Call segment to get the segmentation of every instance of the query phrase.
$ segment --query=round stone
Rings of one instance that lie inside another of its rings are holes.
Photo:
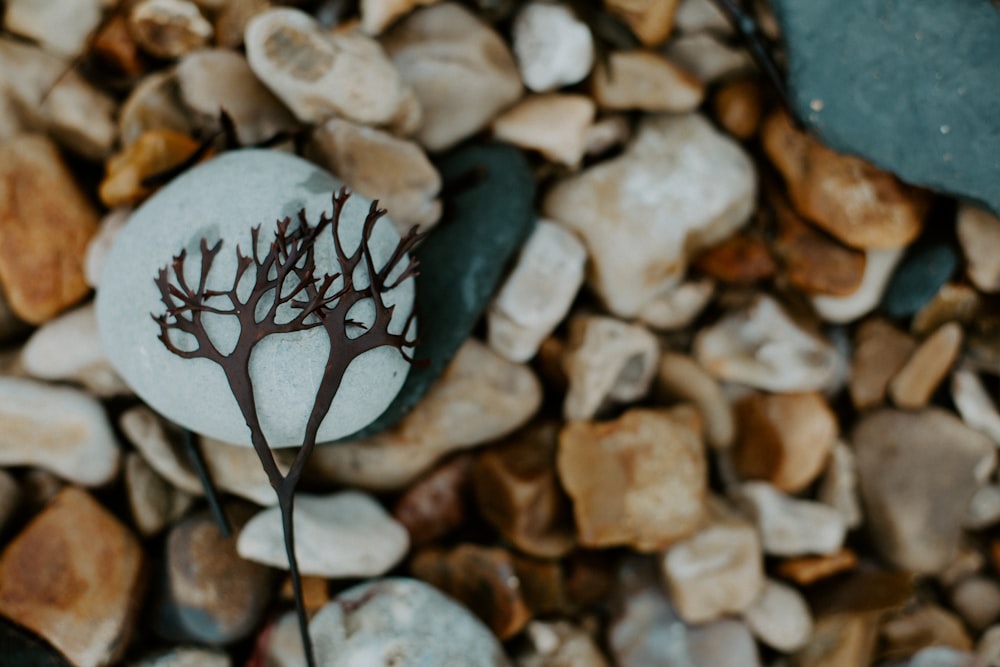
[[[158,412],[193,431],[225,441],[250,445],[250,433],[221,366],[205,358],[187,359],[173,354],[158,338],[161,327],[152,318],[166,310],[154,278],[182,251],[187,252],[183,272],[189,286],[197,287],[202,263],[201,242],[223,243],[210,268],[206,284],[209,290],[232,290],[236,279],[237,248],[250,255],[252,227],[260,225],[258,249],[263,256],[274,238],[277,221],[289,216],[295,220],[303,207],[311,225],[332,211],[331,197],[343,185],[327,172],[295,156],[273,151],[243,150],[231,152],[185,172],[138,208],[116,240],[105,265],[97,298],[97,315],[100,334],[112,364],[137,394]],[[270,447],[300,445],[332,345],[324,326],[306,330],[268,335],[254,347],[249,367],[259,420]],[[319,429],[318,442],[348,436],[376,419],[397,395],[410,366],[397,348],[381,345],[351,360],[332,404]],[[370,201],[354,193],[345,205],[340,218],[339,237],[347,256],[357,250]],[[408,279],[382,295],[391,312],[388,333],[401,334],[414,307],[414,280]],[[223,355],[231,352],[241,331],[237,316],[206,313],[201,317],[206,334]],[[390,218],[384,217],[375,226],[369,244],[375,268],[382,269],[398,245],[399,237]],[[324,232],[315,244],[316,274],[338,275],[341,271],[331,234]],[[347,326],[349,337],[374,323],[375,305],[367,296],[349,310],[348,317],[362,327]],[[192,350],[195,341],[187,334],[171,330],[171,339],[180,349]],[[354,284],[364,290],[370,283],[363,261],[354,272]],[[239,300],[247,298],[253,273],[252,267],[237,284]],[[286,305],[278,313],[278,322],[289,321],[297,312]],[[334,295],[344,283],[338,277],[326,294]],[[213,296],[212,304],[229,308],[228,299]],[[406,264],[405,258],[386,283],[390,285]],[[274,295],[264,294],[264,304]]]

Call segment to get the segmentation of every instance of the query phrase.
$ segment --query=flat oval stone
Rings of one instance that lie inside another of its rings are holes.
[[[244,150],[225,154],[184,173],[138,208],[115,241],[106,262],[97,299],[98,328],[113,366],[142,399],[169,419],[199,433],[228,442],[250,445],[250,433],[220,366],[205,359],[184,359],[173,354],[158,340],[159,328],[150,315],[165,312],[153,277],[183,249],[188,255],[184,271],[189,284],[197,284],[201,260],[200,241],[224,241],[208,276],[208,289],[232,289],[236,268],[236,247],[249,254],[252,226],[261,225],[259,251],[265,252],[276,228],[276,221],[305,209],[311,224],[332,208],[331,195],[342,185],[332,175],[299,158],[274,151]],[[329,337],[321,326],[309,330],[268,336],[256,345],[250,363],[258,414],[271,447],[300,445],[329,351]],[[395,397],[410,369],[398,350],[385,346],[364,353],[350,363],[338,392],[320,428],[318,440],[331,440],[357,431],[378,417]],[[348,255],[357,248],[369,201],[354,193],[345,205],[340,222],[340,238]],[[396,306],[388,329],[392,334],[401,332],[413,307],[414,283],[409,279],[383,295],[387,306]],[[207,333],[225,354],[233,348],[240,328],[235,317],[209,314],[203,319]],[[370,244],[375,266],[381,268],[399,243],[392,220],[382,218],[376,226]],[[339,274],[340,270],[329,233],[316,242],[316,273]],[[363,300],[350,311],[351,319],[370,324],[375,313],[371,300]],[[367,271],[360,265],[354,275],[356,284],[367,285]],[[328,293],[333,294],[342,284],[337,279]]]

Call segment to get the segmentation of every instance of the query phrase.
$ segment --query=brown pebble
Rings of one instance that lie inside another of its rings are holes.
[[[855,568],[858,563],[858,557],[853,551],[846,547],[833,554],[824,556],[806,556],[783,559],[776,569],[779,575],[800,585],[805,586],[820,580]]]
[[[94,39],[92,54],[102,62],[123,75],[129,77],[137,77],[145,72],[147,68],[147,64],[128,29],[126,17],[121,14],[115,14],[100,30]]]
[[[884,402],[889,383],[910,357],[917,346],[916,342],[912,337],[898,329],[886,320],[876,318],[865,321],[857,330],[849,380],[849,391],[852,402],[857,409],[862,410],[879,406]]]
[[[982,300],[977,290],[968,285],[948,283],[942,286],[931,300],[924,305],[913,317],[910,328],[912,333],[920,338],[926,336],[944,324],[953,321],[965,325],[973,323],[980,312]]]
[[[311,615],[327,604],[331,599],[328,580],[322,577],[305,575],[301,577],[304,605],[307,612]],[[286,577],[282,583],[280,598],[290,605],[294,603],[294,592],[291,577]]]
[[[715,94],[713,101],[713,109],[718,122],[731,134],[742,141],[750,138],[757,132],[762,116],[762,108],[761,91],[759,82],[753,79],[738,79],[723,84]]]
[[[777,268],[766,244],[758,238],[744,234],[738,234],[708,249],[697,257],[692,265],[695,270],[725,283],[740,285],[747,285],[766,280],[774,276]]]
[[[942,326],[922,343],[898,372],[889,384],[889,395],[897,406],[908,409],[915,409],[927,405],[934,391],[946,375],[956,358],[961,346],[963,335],[960,325],[953,321]]]
[[[871,612],[863,613],[840,613],[817,618],[808,645],[793,655],[793,664],[797,667],[852,667],[870,664],[876,647],[878,614]]]
[[[472,455],[458,455],[424,476],[407,489],[398,500],[392,514],[409,532],[411,548],[421,546],[446,535],[463,524],[467,518],[467,498],[471,485],[473,459]]]
[[[153,188],[143,185],[143,179],[168,170],[182,163],[192,155],[198,147],[198,143],[188,136],[172,130],[164,129],[155,129],[144,132],[131,144],[123,150],[109,159],[106,166],[106,176],[99,187],[99,194],[103,203],[109,207],[130,206],[138,203],[152,193]]]
[[[962,651],[972,650],[972,642],[960,619],[950,612],[936,605],[928,603],[891,615],[882,621],[880,628],[880,657],[893,660],[905,660],[924,648],[932,646],[946,646]]]
[[[630,28],[644,46],[655,46],[665,41],[672,31],[676,13],[681,0],[605,0],[604,4],[607,10],[621,18]]]

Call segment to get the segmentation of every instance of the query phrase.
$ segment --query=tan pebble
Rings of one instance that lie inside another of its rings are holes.
[[[801,648],[809,641],[812,630],[812,618],[805,599],[798,590],[785,584],[768,579],[761,593],[751,606],[744,610],[743,617],[752,633],[765,644],[782,652],[792,652]]]
[[[434,4],[440,0],[360,0],[359,7],[362,31],[370,35],[379,35],[396,21],[419,6]]]
[[[931,646],[947,646],[960,650],[971,650],[972,641],[961,620],[951,612],[931,603],[925,603],[911,609],[906,609],[883,620],[880,626],[880,640],[884,646],[884,658],[902,659],[910,657],[919,650]]]
[[[914,335],[922,337],[927,335],[944,324],[953,321],[965,325],[973,322],[978,314],[982,305],[982,300],[976,289],[968,285],[949,283],[942,286],[931,300],[924,305],[914,316],[911,323],[911,331]]]
[[[1000,218],[986,210],[963,202],[959,207],[957,219],[957,232],[967,264],[966,272],[973,284],[983,292],[993,293],[1000,291],[1000,254],[995,251],[1000,245]]]
[[[273,5],[272,0],[226,0],[214,15],[213,23],[215,35],[215,45],[220,48],[235,49],[243,45],[247,26],[254,17],[270,9]]]
[[[190,111],[181,99],[177,76],[174,69],[158,71],[147,75],[138,82],[119,109],[118,124],[121,146],[126,147],[135,142],[141,135],[150,130],[167,129],[183,134],[193,134],[195,126],[190,116]]]
[[[856,335],[849,382],[849,392],[854,406],[860,410],[878,406],[884,402],[889,383],[910,357],[917,346],[916,341],[884,319],[874,318],[865,321],[859,328]]]
[[[213,27],[200,12],[196,4],[187,0],[141,0],[132,9],[127,23],[131,34],[143,50],[158,58],[174,58],[207,45],[213,36]]]
[[[665,112],[678,113],[696,110],[704,98],[704,88],[696,78],[664,57],[648,51],[611,52],[607,65],[598,62],[593,79],[593,95],[599,107],[612,110],[639,110],[649,112]]]
[[[585,152],[588,138],[587,131],[593,122],[595,111],[594,102],[584,95],[551,93],[528,96],[493,121],[492,128],[495,137],[523,148],[538,151],[549,160],[572,167],[578,166]]]
[[[746,140],[750,138],[756,133],[761,121],[762,111],[762,105],[760,85],[755,79],[738,79],[721,85],[714,97],[713,102],[715,116],[720,124],[732,135],[742,140]]]
[[[99,194],[102,202],[109,207],[133,205],[141,201],[151,194],[154,188],[143,184],[144,179],[177,166],[190,157],[198,148],[198,143],[186,135],[170,130],[163,129],[144,132],[130,145],[121,152],[110,158],[106,166],[106,175],[99,188]]]
[[[688,356],[670,352],[664,352],[661,358],[657,376],[657,385],[660,391],[674,398],[689,401],[695,405],[701,413],[708,443],[715,448],[724,449],[732,446],[736,429],[732,407],[718,382],[693,359]]]
[[[310,615],[318,611],[332,599],[330,594],[329,581],[324,577],[306,575],[301,579],[304,606]],[[293,605],[295,599],[292,581],[289,576],[282,582],[280,594],[281,599],[289,606]]]
[[[608,11],[622,18],[629,26],[642,43],[647,46],[655,46],[664,42],[671,33],[680,0],[605,0],[604,4]]]
[[[878,636],[877,627],[878,612],[855,612],[835,613],[821,617],[816,620],[810,642],[794,655],[794,664],[798,667],[839,667],[869,665],[874,655]]]
[[[783,577],[789,579],[802,586],[807,586],[820,580],[855,568],[858,563],[858,557],[853,551],[845,547],[832,555],[792,557],[781,561],[777,568],[777,572]]]
[[[859,497],[857,463],[853,450],[846,443],[837,440],[828,458],[826,468],[817,491],[817,499],[821,502],[835,508],[841,515],[849,529],[856,528],[862,524],[864,517]]]
[[[890,382],[888,390],[890,396],[896,405],[903,408],[914,409],[927,405],[933,392],[944,378],[956,358],[961,346],[963,336],[961,327],[957,323],[951,322],[942,326],[923,342]]]
[[[740,233],[706,250],[695,259],[692,265],[694,270],[714,278],[720,282],[739,285],[748,285],[769,279],[776,273],[776,266],[768,247],[763,241],[749,234]]]

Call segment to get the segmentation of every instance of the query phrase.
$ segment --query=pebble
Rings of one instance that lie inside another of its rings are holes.
[[[213,37],[213,26],[200,12],[197,4],[188,0],[141,0],[131,8],[128,20],[129,33],[144,51],[157,58],[172,59],[208,45]]]
[[[527,96],[495,119],[491,125],[494,138],[531,150],[538,150],[546,159],[574,168],[578,168],[586,150],[589,137],[587,132],[593,123],[596,109],[593,101],[584,95],[572,94],[546,93]]]
[[[663,52],[669,59],[707,85],[720,81],[738,78],[745,76],[754,70],[753,60],[745,49],[731,46],[724,40],[710,33],[703,32],[677,36],[664,46]]]
[[[751,525],[736,517],[720,514],[693,535],[673,545],[662,558],[663,579],[677,612],[686,622],[697,624],[717,620],[728,614],[739,613],[749,608],[760,595],[765,585],[761,544],[757,533]]]
[[[64,313],[49,321],[33,333],[22,348],[21,362],[27,374],[42,380],[61,380],[79,383],[93,394],[104,398],[131,392],[111,367],[98,334],[96,316],[92,301],[85,305]]]
[[[715,323],[705,327],[696,334],[693,346],[693,356],[710,374],[719,379],[773,392],[805,392],[829,389],[839,384],[845,363],[830,343],[799,327],[772,297],[762,294],[754,299],[748,307],[725,315]]]
[[[985,631],[981,636],[976,646],[976,653],[980,660],[984,662],[989,667],[995,667],[995,665],[1000,664],[1000,625],[995,625]]]
[[[271,601],[274,585],[274,571],[242,558],[237,553],[235,537],[223,537],[210,513],[204,511],[185,518],[170,529],[166,540],[162,578],[154,581],[153,627],[159,636],[175,641],[191,641],[210,644],[226,644],[248,637],[261,621]],[[246,522],[251,510],[244,506],[228,506],[226,512],[236,531]]]
[[[733,619],[721,619],[711,623],[691,628],[688,633],[688,643],[693,667],[714,667],[722,665],[739,665],[745,667],[760,667],[761,664],[756,643],[745,623]]]
[[[523,82],[528,89],[535,92],[546,92],[578,83],[588,76],[594,64],[595,52],[591,31],[568,6],[547,2],[532,1],[525,4],[515,16],[512,26],[512,46]]]
[[[401,560],[409,548],[408,534],[404,527],[392,518],[372,496],[358,491],[345,491],[333,495],[319,496],[304,494],[296,494],[294,519],[296,552],[301,573],[331,578],[350,577],[371,577],[384,574]],[[239,535],[237,550],[243,558],[282,569],[288,567],[279,508],[273,507],[261,511],[248,522]]]
[[[82,263],[87,243],[96,231],[98,220],[96,211],[76,182],[52,141],[41,135],[22,135],[0,144],[0,258],[0,285],[14,314],[33,325],[42,324],[82,299],[90,291],[83,278]]]
[[[364,33],[374,36],[382,33],[400,18],[406,15],[419,6],[434,4],[437,0],[359,0],[360,24],[361,29]]]
[[[90,35],[100,24],[105,4],[102,0],[86,0],[61,7],[55,4],[30,0],[9,0],[3,13],[3,27],[8,31],[37,43],[47,51],[64,57],[71,58],[81,55],[86,47]]]
[[[464,524],[470,514],[467,509],[469,493],[472,487],[472,475],[474,460],[471,454],[460,454],[427,474],[406,489],[395,504],[392,515],[408,531],[411,547],[415,548],[437,540]]]
[[[302,667],[306,662],[296,611],[292,610],[281,615],[263,630],[258,636],[254,657],[268,667]],[[250,665],[256,664],[251,659]]]
[[[258,80],[244,57],[237,52],[221,49],[202,49],[187,54],[181,58],[174,70],[180,98],[201,126],[212,130],[218,126],[220,112],[224,110],[233,122],[237,138],[242,145],[250,145],[265,141],[283,132],[292,131],[296,126],[295,118],[283,104]]]
[[[172,130],[180,134],[190,134],[194,132],[195,124],[190,112],[181,99],[177,71],[173,68],[152,73],[146,76],[137,83],[119,109],[118,116],[118,131],[122,147],[128,147],[146,132],[152,130]]]
[[[92,36],[88,57],[92,57],[107,67],[108,71],[122,76],[134,81],[143,75],[150,65],[141,52],[135,38],[129,33],[127,13],[123,11],[119,13],[114,12],[102,22],[103,24]]]
[[[584,279],[584,270],[587,257],[585,248],[576,236],[558,224],[541,219],[521,249],[514,266],[492,301],[487,317],[488,341],[492,349],[513,362],[526,362],[535,356],[544,339],[550,335],[567,314]]]
[[[722,127],[733,136],[741,140],[748,140],[757,133],[762,117],[762,96],[760,84],[755,79],[743,78],[721,84],[712,100],[714,116]]]
[[[756,192],[756,175],[748,156],[739,145],[715,130],[705,118],[697,114],[647,116],[623,154],[556,183],[543,199],[542,214],[569,227],[583,238],[593,263],[588,281],[614,316],[633,317],[658,296],[666,294],[682,280],[687,261],[703,249],[728,237],[746,222],[753,209]]]
[[[526,604],[511,554],[503,549],[465,543],[451,549],[429,548],[414,555],[409,565],[413,575],[460,602],[478,616],[502,642],[520,633],[532,614]]]
[[[508,541],[525,554],[542,558],[559,558],[567,555],[576,546],[569,501],[559,485],[555,469],[558,438],[558,424],[551,422],[526,429],[511,438],[510,442],[486,450],[477,457],[473,473],[474,491],[480,514]]]
[[[247,24],[245,36],[246,58],[255,75],[303,122],[319,124],[334,116],[369,125],[390,125],[406,112],[405,104],[411,93],[378,42],[356,31],[327,32],[309,15],[294,8],[276,7],[257,14]]]
[[[796,210],[804,217],[849,246],[866,250],[901,248],[912,242],[921,231],[929,200],[926,192],[904,184],[895,177],[856,157],[838,154],[795,128],[785,113],[774,113],[766,120],[762,129],[762,139],[765,150],[786,181],[790,198]]]
[[[952,374],[951,385],[951,391],[952,399],[960,416],[968,426],[989,436],[996,444],[1000,445],[1000,413],[987,392],[982,382],[976,374],[969,370],[959,369]]]
[[[983,630],[1000,620],[1000,585],[992,576],[974,575],[963,579],[953,586],[949,593],[949,598],[953,607],[973,631],[978,632]]]
[[[268,239],[279,217],[294,215],[304,207],[313,223],[331,207],[330,196],[339,184],[332,176],[300,158],[274,151],[244,150],[227,153],[189,170],[159,191],[137,210],[117,238],[106,263],[97,300],[98,327],[113,365],[140,397],[163,416],[198,433],[230,443],[250,446],[250,434],[224,375],[215,363],[198,363],[173,355],[158,339],[158,327],[149,314],[164,312],[159,292],[153,280],[157,267],[169,266],[175,253],[184,249],[200,254],[197,245],[204,236],[224,241],[208,282],[209,288],[230,289],[236,264],[236,246],[249,242],[251,225],[264,224],[261,236]],[[261,427],[271,447],[300,445],[329,346],[329,336],[322,326],[308,331],[289,335],[270,336],[256,345],[250,364]],[[397,350],[383,346],[352,360],[349,372],[319,430],[318,441],[331,440],[354,432],[381,415],[400,389],[410,366]],[[401,329],[413,305],[413,280],[408,280],[384,295],[387,305],[395,304],[389,331]],[[376,225],[370,245],[376,265],[381,266],[399,239],[390,221],[384,218]],[[358,234],[369,204],[364,198],[354,193],[341,216],[341,234]],[[233,340],[239,333],[237,318],[216,316],[206,330],[214,341]],[[317,243],[317,271],[333,273],[340,271],[328,237]],[[355,320],[373,316],[370,304],[365,312],[351,312]],[[357,237],[346,237],[347,253],[356,249]]]
[[[718,382],[713,378],[691,357],[673,352],[665,351],[661,355],[656,381],[658,390],[673,398],[690,402],[698,408],[704,425],[706,442],[715,449],[728,449],[735,439],[736,427],[732,406]]]
[[[390,430],[365,438],[318,448],[313,454],[309,467],[317,476],[326,481],[376,490],[392,490],[405,487],[447,454],[498,440],[525,424],[540,407],[542,400],[541,384],[529,367],[505,360],[476,339],[468,339],[446,370],[412,411]]]
[[[585,130],[586,140],[586,155],[595,156],[603,154],[625,144],[631,135],[632,128],[625,114],[607,114],[597,119]]]
[[[0,469],[0,531],[4,530],[10,520],[16,513],[22,501],[22,495],[21,486],[15,478],[4,469]]]
[[[696,272],[717,279],[720,283],[744,286],[768,280],[774,277],[777,267],[767,244],[754,234],[739,233],[701,252],[694,261],[692,267]]]
[[[347,667],[368,662],[447,667],[505,667],[509,664],[498,641],[484,625],[463,607],[434,588],[417,580],[402,578],[386,578],[361,584],[343,592],[315,616],[310,625],[318,663],[328,667]]]
[[[979,667],[978,662],[972,653],[958,650],[948,647],[929,647],[914,655],[907,667]]]
[[[155,129],[144,132],[120,152],[110,157],[106,164],[106,175],[99,188],[99,195],[102,203],[109,207],[130,207],[141,202],[153,193],[154,187],[144,185],[144,179],[178,166],[190,158],[199,148],[199,143],[187,135],[165,129]]]
[[[854,569],[858,563],[858,556],[848,548],[843,548],[834,554],[825,556],[802,556],[785,559],[778,565],[777,572],[783,577],[792,581],[801,586],[806,586],[826,578]]]
[[[609,663],[590,634],[582,628],[563,620],[551,621],[542,621],[532,620],[525,626],[525,635],[530,647],[515,656],[514,664],[518,667],[609,667]]]
[[[971,499],[961,525],[967,530],[982,530],[1000,522],[1000,487],[987,483],[976,490]]]
[[[810,554],[829,555],[839,551],[845,539],[846,529],[844,519],[837,510],[822,503],[794,498],[783,493],[767,482],[746,482],[741,487],[740,496],[755,517],[765,554],[781,556],[797,556]]]
[[[798,667],[839,667],[871,664],[875,652],[877,637],[877,623],[878,613],[869,611],[857,612],[850,611],[829,614],[816,619],[811,640],[793,656],[793,663]]]
[[[941,287],[935,295],[915,313],[911,322],[910,330],[913,334],[921,337],[926,336],[945,323],[954,321],[966,326],[973,324],[980,313],[983,301],[979,292],[973,287],[965,284],[947,283]]]
[[[625,21],[634,34],[644,46],[650,47],[658,45],[665,41],[672,31],[679,0],[607,0],[604,4],[608,11],[620,17]]]
[[[935,390],[947,374],[959,353],[963,337],[962,328],[956,323],[950,322],[942,326],[924,341],[919,346],[890,382],[888,392],[893,401],[897,406],[907,409],[916,409],[926,406]]]
[[[497,114],[517,101],[522,93],[522,85],[515,61],[506,44],[495,31],[462,6],[452,2],[443,2],[411,13],[383,36],[382,43],[405,82],[413,88],[423,110],[423,117],[414,137],[429,151],[436,152],[448,149],[487,126]]]
[[[934,604],[925,603],[891,616],[880,624],[880,640],[885,644],[885,654],[893,656],[909,656],[926,647],[937,645],[949,646],[961,650],[968,650],[972,648],[972,642],[960,619],[950,612]]]
[[[570,422],[561,430],[557,463],[560,481],[572,500],[579,542],[586,547],[625,545],[644,552],[661,550],[696,531],[705,517],[706,510],[707,464],[699,430],[690,427],[687,420],[696,416],[692,408],[675,410],[631,409],[613,422]]]
[[[845,443],[838,440],[833,446],[826,464],[826,468],[817,491],[817,500],[834,508],[840,513],[848,529],[854,529],[861,525],[863,518],[858,489],[857,461],[853,450]]]
[[[665,294],[656,297],[642,308],[637,316],[639,320],[653,329],[660,331],[670,331],[684,328],[690,325],[706,307],[715,293],[715,282],[707,278],[698,278],[681,283]]]
[[[103,271],[104,263],[117,235],[127,223],[131,214],[131,208],[119,208],[109,211],[101,220],[97,231],[88,244],[84,258],[84,277],[87,284],[95,289],[99,284],[100,276]]]
[[[882,300],[893,272],[903,256],[903,248],[881,250],[870,250],[865,253],[865,269],[860,286],[852,293],[846,296],[814,295],[811,299],[814,309],[825,321],[840,324],[851,322],[874,310]]]
[[[78,389],[53,386],[35,380],[0,376],[0,466],[37,466],[50,471],[67,480],[86,486],[102,486],[115,478],[120,468],[121,453],[103,407],[95,398]]]
[[[970,281],[981,291],[991,293],[1000,292],[1000,257],[990,249],[1000,246],[1000,219],[985,209],[964,202],[959,204],[956,229],[958,237],[966,262],[966,273]]]
[[[616,666],[623,667],[646,667],[650,665],[668,665],[672,667],[693,667],[687,644],[687,628],[678,616],[664,592],[651,563],[633,556],[625,559],[619,569],[618,600],[614,607],[614,616],[608,624],[607,645]]]
[[[743,618],[751,632],[765,644],[779,651],[788,653],[799,650],[809,641],[812,630],[812,617],[807,604],[801,593],[792,587],[768,578],[759,597],[743,611]]]
[[[652,52],[637,50],[633,51],[618,51],[610,53],[606,64],[600,63],[596,66],[592,84],[594,98],[600,108],[609,110],[681,113],[695,111],[704,99],[704,88],[699,80],[664,57]]]
[[[575,314],[569,320],[569,337],[563,357],[563,366],[569,385],[563,405],[563,415],[568,420],[592,419],[607,402],[634,402],[647,393],[654,378],[659,357],[659,345],[657,339],[643,327],[601,315]]]
[[[39,635],[69,659],[75,667],[97,667],[112,663],[122,655],[129,642],[140,605],[144,556],[140,543],[121,523],[86,492],[76,487],[66,487],[6,546],[0,559],[0,614]]]
[[[769,481],[775,488],[788,493],[796,493],[808,487],[824,469],[838,434],[837,418],[821,394],[813,392],[772,395],[753,393],[739,401],[735,408],[739,435],[733,453],[733,461],[741,477]]]
[[[269,0],[229,0],[216,10],[214,17],[215,39],[216,46],[223,48],[238,49],[244,45],[244,38],[248,24],[256,16],[272,8],[274,4]]]
[[[957,250],[951,245],[937,241],[926,241],[911,246],[889,281],[882,300],[882,305],[889,317],[896,318],[903,318],[912,316],[930,302],[956,271],[959,258]]]
[[[414,225],[420,226],[422,232],[435,227],[442,214],[442,204],[439,198],[441,187],[441,177],[424,152],[415,142],[397,137],[384,131],[335,118],[327,121],[314,130],[306,154],[311,160],[328,169],[355,191],[366,197],[377,199],[381,208],[386,208],[401,237]]]
[[[145,537],[150,537],[160,532],[183,516],[194,503],[194,496],[173,486],[159,475],[139,454],[130,453],[125,456],[124,475],[125,487],[130,511],[135,525],[139,533]]]
[[[137,661],[128,663],[128,667],[232,667],[232,661],[229,655],[222,650],[205,648],[187,647],[179,647],[147,656]]]
[[[884,402],[890,381],[911,357],[918,345],[912,337],[898,329],[885,319],[873,318],[863,322],[857,330],[854,343],[854,350],[848,383],[849,391],[853,405],[859,410],[880,406]]]
[[[938,572],[946,568],[956,553],[961,532],[960,525],[969,501],[985,475],[995,464],[995,445],[985,436],[966,426],[952,414],[936,408],[926,408],[914,413],[885,409],[863,416],[854,428],[851,438],[857,456],[861,490],[867,512],[869,530],[881,555],[897,567],[919,573]]]
[[[680,0],[675,16],[675,24],[678,32],[685,33],[710,32],[717,34],[726,35],[734,33],[734,28],[725,15],[711,0]]]

